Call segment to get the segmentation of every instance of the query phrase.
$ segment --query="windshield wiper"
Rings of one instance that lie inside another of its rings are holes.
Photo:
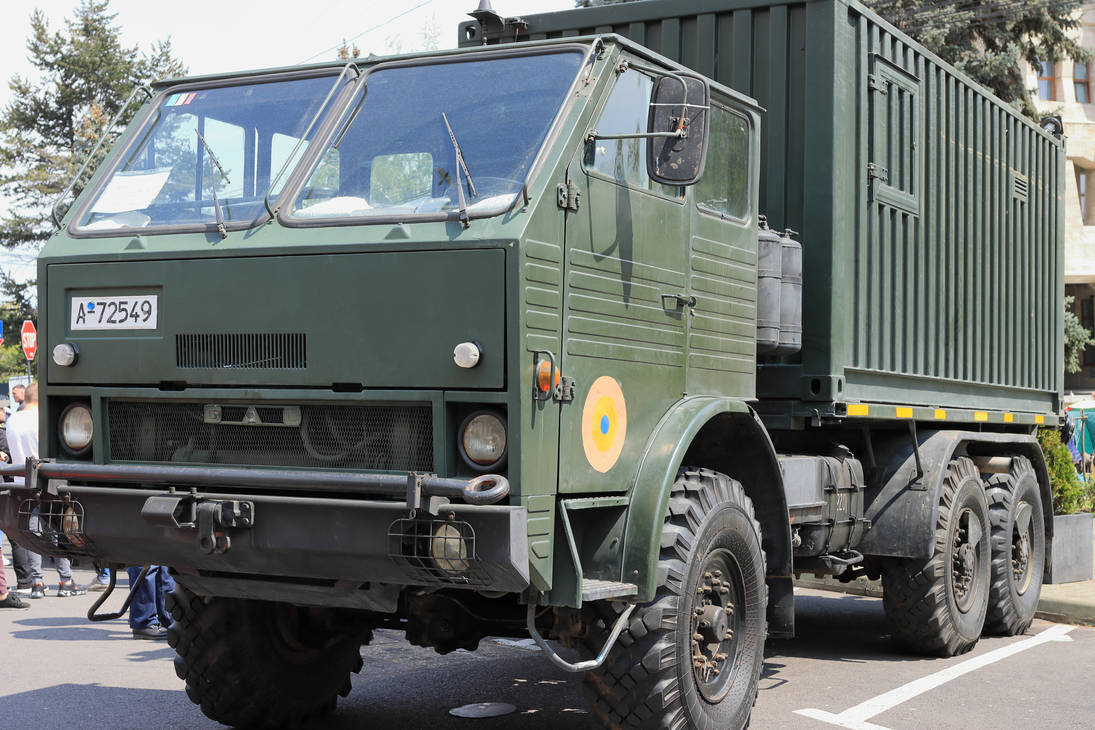
[[[222,240],[227,237],[227,231],[223,214],[216,191],[216,182],[211,180],[212,195],[215,209],[216,224]],[[216,157],[211,148],[198,129],[194,129],[199,140],[206,151],[210,162],[210,172],[212,176],[212,168],[214,164],[226,183],[231,184],[229,179],[219,161]]]
[[[442,111],[442,117],[446,127],[456,155],[456,184],[458,195],[458,202],[460,210],[459,218],[464,228],[470,227],[470,221],[468,216],[466,200],[460,178],[461,169],[467,179],[469,191],[474,199],[479,197],[477,191],[460,146],[445,113]]]

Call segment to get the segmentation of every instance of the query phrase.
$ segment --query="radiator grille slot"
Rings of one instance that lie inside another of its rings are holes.
[[[176,334],[176,352],[177,368],[281,369],[303,369],[307,367],[306,350],[306,335],[302,333],[262,333],[254,334]]]
[[[110,460],[117,462],[135,461],[186,464],[219,464],[239,466],[278,466],[410,471],[432,471],[434,467],[432,406],[428,404],[392,405],[306,405],[286,407],[268,404],[249,408],[248,404],[219,404],[223,420],[208,423],[205,403],[140,402],[112,400],[107,405]],[[244,414],[249,410],[258,415],[258,422],[231,422],[229,417]]]

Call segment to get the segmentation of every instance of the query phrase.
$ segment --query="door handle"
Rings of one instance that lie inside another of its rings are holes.
[[[687,307],[691,309],[695,307],[697,303],[696,297],[694,296],[677,293],[677,294],[661,294],[663,308],[667,308],[671,305],[675,308]]]

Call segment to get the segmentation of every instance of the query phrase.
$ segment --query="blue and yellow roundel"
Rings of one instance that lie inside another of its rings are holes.
[[[609,376],[600,376],[591,386],[584,403],[582,417],[582,442],[587,460],[594,469],[603,473],[609,471],[619,458],[626,438],[627,416],[625,400],[619,382]]]

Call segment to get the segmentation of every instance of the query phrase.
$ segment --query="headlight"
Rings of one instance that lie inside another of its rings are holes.
[[[59,432],[60,442],[69,453],[74,456],[83,455],[91,446],[94,428],[91,411],[85,404],[75,403],[70,405],[62,412],[59,423]]]
[[[450,524],[441,524],[433,534],[430,548],[431,554],[437,567],[448,573],[455,574],[467,571],[470,564],[468,558],[468,546],[458,528]]]
[[[506,425],[504,419],[495,413],[481,411],[472,414],[463,422],[460,432],[461,453],[468,465],[478,471],[486,471],[501,464],[506,455],[507,443]]]

